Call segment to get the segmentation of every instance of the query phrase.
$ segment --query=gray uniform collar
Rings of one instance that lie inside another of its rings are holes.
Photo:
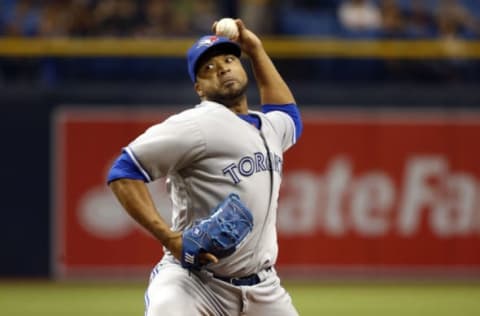
[[[216,108],[220,107],[224,109],[228,110],[228,108],[222,104],[221,104],[217,102],[205,100],[195,106],[195,108],[201,108],[205,107]],[[260,112],[256,111],[253,111],[249,109],[248,112],[250,114],[257,114]],[[229,110],[229,111],[233,113],[233,112]]]

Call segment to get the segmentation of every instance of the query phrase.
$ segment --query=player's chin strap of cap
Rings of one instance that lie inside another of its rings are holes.
[[[272,270],[272,267],[268,267],[258,273],[242,277],[227,277],[215,275],[213,275],[213,277],[236,286],[252,286],[257,284],[261,282],[265,279],[265,273],[267,273]]]

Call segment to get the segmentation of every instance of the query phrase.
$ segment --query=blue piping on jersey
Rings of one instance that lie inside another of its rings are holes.
[[[123,178],[142,180],[145,182],[151,181],[151,179],[146,172],[142,169],[129,149],[125,148],[113,164],[111,168],[107,177],[107,183]]]
[[[302,133],[303,129],[303,124],[300,113],[296,104],[292,103],[291,104],[279,105],[268,104],[262,105],[262,113],[266,113],[274,111],[280,111],[285,113],[291,117],[295,126],[294,139],[294,143],[296,143],[300,137]]]

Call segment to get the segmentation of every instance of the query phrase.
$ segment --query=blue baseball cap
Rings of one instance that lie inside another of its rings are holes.
[[[241,50],[239,45],[225,37],[218,36],[212,35],[207,35],[202,37],[189,49],[187,54],[188,66],[188,71],[192,82],[196,82],[197,64],[199,60],[206,52],[214,49],[219,51],[219,54],[223,53],[232,54],[238,57],[242,56],[241,55]]]

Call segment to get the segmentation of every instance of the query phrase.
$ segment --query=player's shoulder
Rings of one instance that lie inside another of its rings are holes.
[[[162,131],[166,129],[177,130],[190,130],[191,132],[207,130],[211,128],[212,125],[215,125],[212,120],[225,118],[220,113],[231,112],[223,106],[217,103],[205,101],[191,108],[183,110],[170,116],[160,123],[149,128],[152,131],[158,130]]]
[[[201,119],[202,114],[200,113],[203,112],[195,107],[193,108],[185,109],[172,115],[168,117],[158,125],[189,125],[194,124]]]
[[[198,121],[199,117],[198,112],[195,108],[189,108],[191,109],[186,109],[171,115],[166,118],[162,121],[155,124],[147,128],[146,133],[151,134],[163,133],[167,130],[172,130],[176,131],[181,130],[190,130],[198,128]]]
[[[204,101],[191,108],[182,111],[168,118],[168,120],[178,121],[187,120],[192,120],[196,121],[200,120],[204,117],[210,116],[214,112],[223,112],[227,109],[224,106],[214,102],[208,101]]]

